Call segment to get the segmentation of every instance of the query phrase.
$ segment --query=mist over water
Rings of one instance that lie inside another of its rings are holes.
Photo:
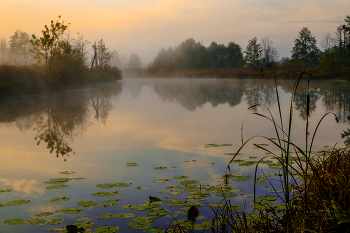
[[[159,179],[171,179],[176,176],[185,175],[194,180],[200,181],[202,186],[223,184],[222,176],[231,157],[225,153],[234,153],[241,144],[241,125],[244,120],[243,134],[244,140],[254,135],[264,135],[270,137],[275,137],[274,129],[270,121],[249,113],[269,114],[265,107],[247,108],[254,104],[262,104],[270,109],[274,117],[278,118],[278,112],[274,84],[274,80],[239,79],[235,80],[217,79],[186,79],[128,78],[118,82],[69,90],[65,92],[34,96],[10,97],[0,102],[0,131],[2,160],[0,175],[0,189],[15,189],[10,193],[1,193],[1,204],[17,199],[27,199],[32,201],[25,205],[0,207],[0,225],[4,232],[23,232],[34,229],[38,232],[46,232],[54,226],[48,224],[41,226],[31,226],[24,224],[17,226],[10,226],[3,224],[3,220],[15,218],[32,219],[39,212],[48,211],[56,213],[46,219],[62,217],[66,219],[59,227],[74,223],[76,217],[88,216],[98,224],[94,227],[105,225],[118,225],[122,231],[133,232],[127,225],[130,219],[121,219],[97,220],[98,216],[108,213],[114,214],[131,212],[144,217],[145,212],[126,209],[122,205],[140,204],[150,196],[155,196],[162,199],[176,197],[185,201],[188,194],[182,190],[182,194],[175,196],[160,191],[171,185],[178,185],[179,181],[175,179],[170,183],[154,183]],[[326,111],[334,111],[341,119],[337,125],[332,117],[326,117],[316,136],[314,147],[315,151],[325,146],[343,145],[345,138],[341,138],[341,133],[350,126],[346,117],[350,115],[350,99],[347,82],[319,81],[310,84],[310,133]],[[91,196],[91,193],[110,190],[99,189],[96,184],[124,182],[132,186],[125,188],[113,188],[123,194],[113,197],[123,199],[118,206],[105,208],[101,207],[88,209],[80,214],[72,215],[55,212],[59,209],[77,207],[77,202],[91,200],[101,204],[107,198]],[[296,97],[293,119],[292,141],[304,148],[305,136],[305,120],[306,82],[302,81]],[[287,125],[292,81],[278,81],[284,123]],[[237,205],[243,205],[246,200],[249,204],[252,198],[244,195],[254,192],[250,182],[230,182],[233,187],[242,189],[238,196],[231,198]],[[42,182],[59,177],[83,177],[85,180],[72,180],[67,183],[70,187],[54,190],[45,189],[48,185]],[[251,142],[242,152],[240,158],[245,159],[251,156],[261,157],[265,156],[264,152],[255,148]],[[246,175],[252,175],[253,168],[232,164],[231,172]],[[160,227],[172,224],[173,220],[163,217],[151,224]],[[47,200],[62,196],[71,197],[68,202],[52,203]],[[206,198],[205,203],[217,203],[222,199],[214,194]],[[228,147],[204,147],[212,143],[233,145]],[[262,169],[268,173],[278,171],[261,164]],[[208,207],[203,207],[198,210],[204,215],[209,213]],[[139,163],[138,167],[128,167],[124,164],[133,162]],[[72,175],[62,175],[57,172],[74,171]],[[272,194],[265,190],[259,189],[259,195]],[[172,214],[179,210],[174,207],[167,207]],[[147,190],[134,190],[139,186],[147,187]],[[163,170],[154,170],[153,167],[168,167]],[[255,143],[269,143],[258,138]],[[178,219],[187,218],[184,214],[180,214]],[[276,150],[270,145],[269,150]],[[175,165],[177,169],[169,169]]]

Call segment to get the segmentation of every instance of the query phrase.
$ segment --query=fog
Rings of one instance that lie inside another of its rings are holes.
[[[107,46],[111,51],[116,50],[120,55],[124,54],[129,57],[133,53],[138,54],[143,66],[147,66],[162,47],[176,46],[184,40],[191,37],[207,46],[213,41],[223,45],[233,40],[244,49],[248,40],[255,36],[259,38],[270,36],[281,56],[290,56],[290,51],[298,31],[303,27],[309,27],[312,33],[318,39],[318,45],[326,33],[333,32],[338,25],[344,22],[344,18],[348,13],[348,0],[338,0],[335,4],[326,0],[314,1],[250,1],[236,0],[232,1],[196,0],[190,2],[181,0],[141,1],[137,0],[127,1],[105,1],[101,2],[85,1],[62,1],[58,4],[53,4],[42,0],[31,2],[20,0],[14,1],[4,1],[0,10],[1,29],[0,37],[8,38],[17,28],[29,33],[39,35],[45,24],[61,15],[65,22],[70,23],[69,30],[73,36],[78,32],[82,33],[87,40],[93,42],[103,38]]]

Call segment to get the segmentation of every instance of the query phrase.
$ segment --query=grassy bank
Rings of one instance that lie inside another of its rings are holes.
[[[166,69],[154,70],[143,68],[139,69],[127,69],[123,70],[124,77],[149,77],[172,78],[179,78],[183,77],[190,78],[262,78],[273,79],[276,72],[279,79],[294,79],[302,70],[298,68],[279,69],[273,70],[255,71],[248,69],[214,69],[210,68],[204,69]],[[323,70],[318,67],[308,68],[308,72],[312,73],[314,77],[321,79],[327,79],[331,78],[336,79],[350,79],[350,68],[345,68],[340,71],[336,73],[332,73],[328,71]]]
[[[50,76],[45,75],[40,67],[32,66],[0,65],[0,96],[23,95],[38,94],[38,93],[64,90],[65,88],[88,84],[90,83],[107,82],[122,79],[121,70],[114,68],[110,68],[99,70],[95,69],[91,70],[87,68],[73,71],[66,75]]]

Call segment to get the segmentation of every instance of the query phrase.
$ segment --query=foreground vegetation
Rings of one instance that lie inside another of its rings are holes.
[[[52,91],[61,90],[67,87],[97,82],[118,80],[122,78],[120,69],[111,66],[110,63],[112,56],[106,47],[103,38],[92,45],[92,51],[90,54],[88,46],[89,42],[83,39],[79,34],[77,39],[71,38],[67,32],[68,26],[61,22],[59,18],[55,23],[53,20],[49,26],[46,25],[40,37],[33,35],[31,40],[27,33],[18,30],[11,38],[9,53],[14,62],[3,62],[0,66],[0,96],[28,94],[34,94],[46,91]],[[6,49],[6,45],[0,45],[2,51],[5,55]],[[92,57],[90,64],[90,56]]]

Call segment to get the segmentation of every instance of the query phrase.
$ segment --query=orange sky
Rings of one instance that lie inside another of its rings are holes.
[[[231,41],[239,43],[244,51],[248,40],[257,35],[259,39],[268,35],[273,41],[282,56],[290,56],[290,51],[298,31],[303,27],[307,26],[320,42],[324,35],[335,30],[336,26],[344,22],[345,15],[350,13],[348,0],[329,1],[325,0],[309,0],[305,1],[297,0],[221,0],[217,1],[211,0],[113,0],[93,1],[89,0],[59,1],[52,1],[36,0],[32,1],[16,0],[0,0],[1,5],[0,12],[0,37],[8,37],[17,29],[21,29],[30,33],[39,34],[45,24],[49,24],[50,20],[56,20],[59,14],[65,22],[71,23],[70,30],[74,37],[78,31],[83,33],[87,40],[94,41],[103,37],[108,47],[126,55],[138,52],[145,66],[153,58],[161,47],[177,46],[181,41],[191,37],[207,46],[213,41],[226,44]]]

